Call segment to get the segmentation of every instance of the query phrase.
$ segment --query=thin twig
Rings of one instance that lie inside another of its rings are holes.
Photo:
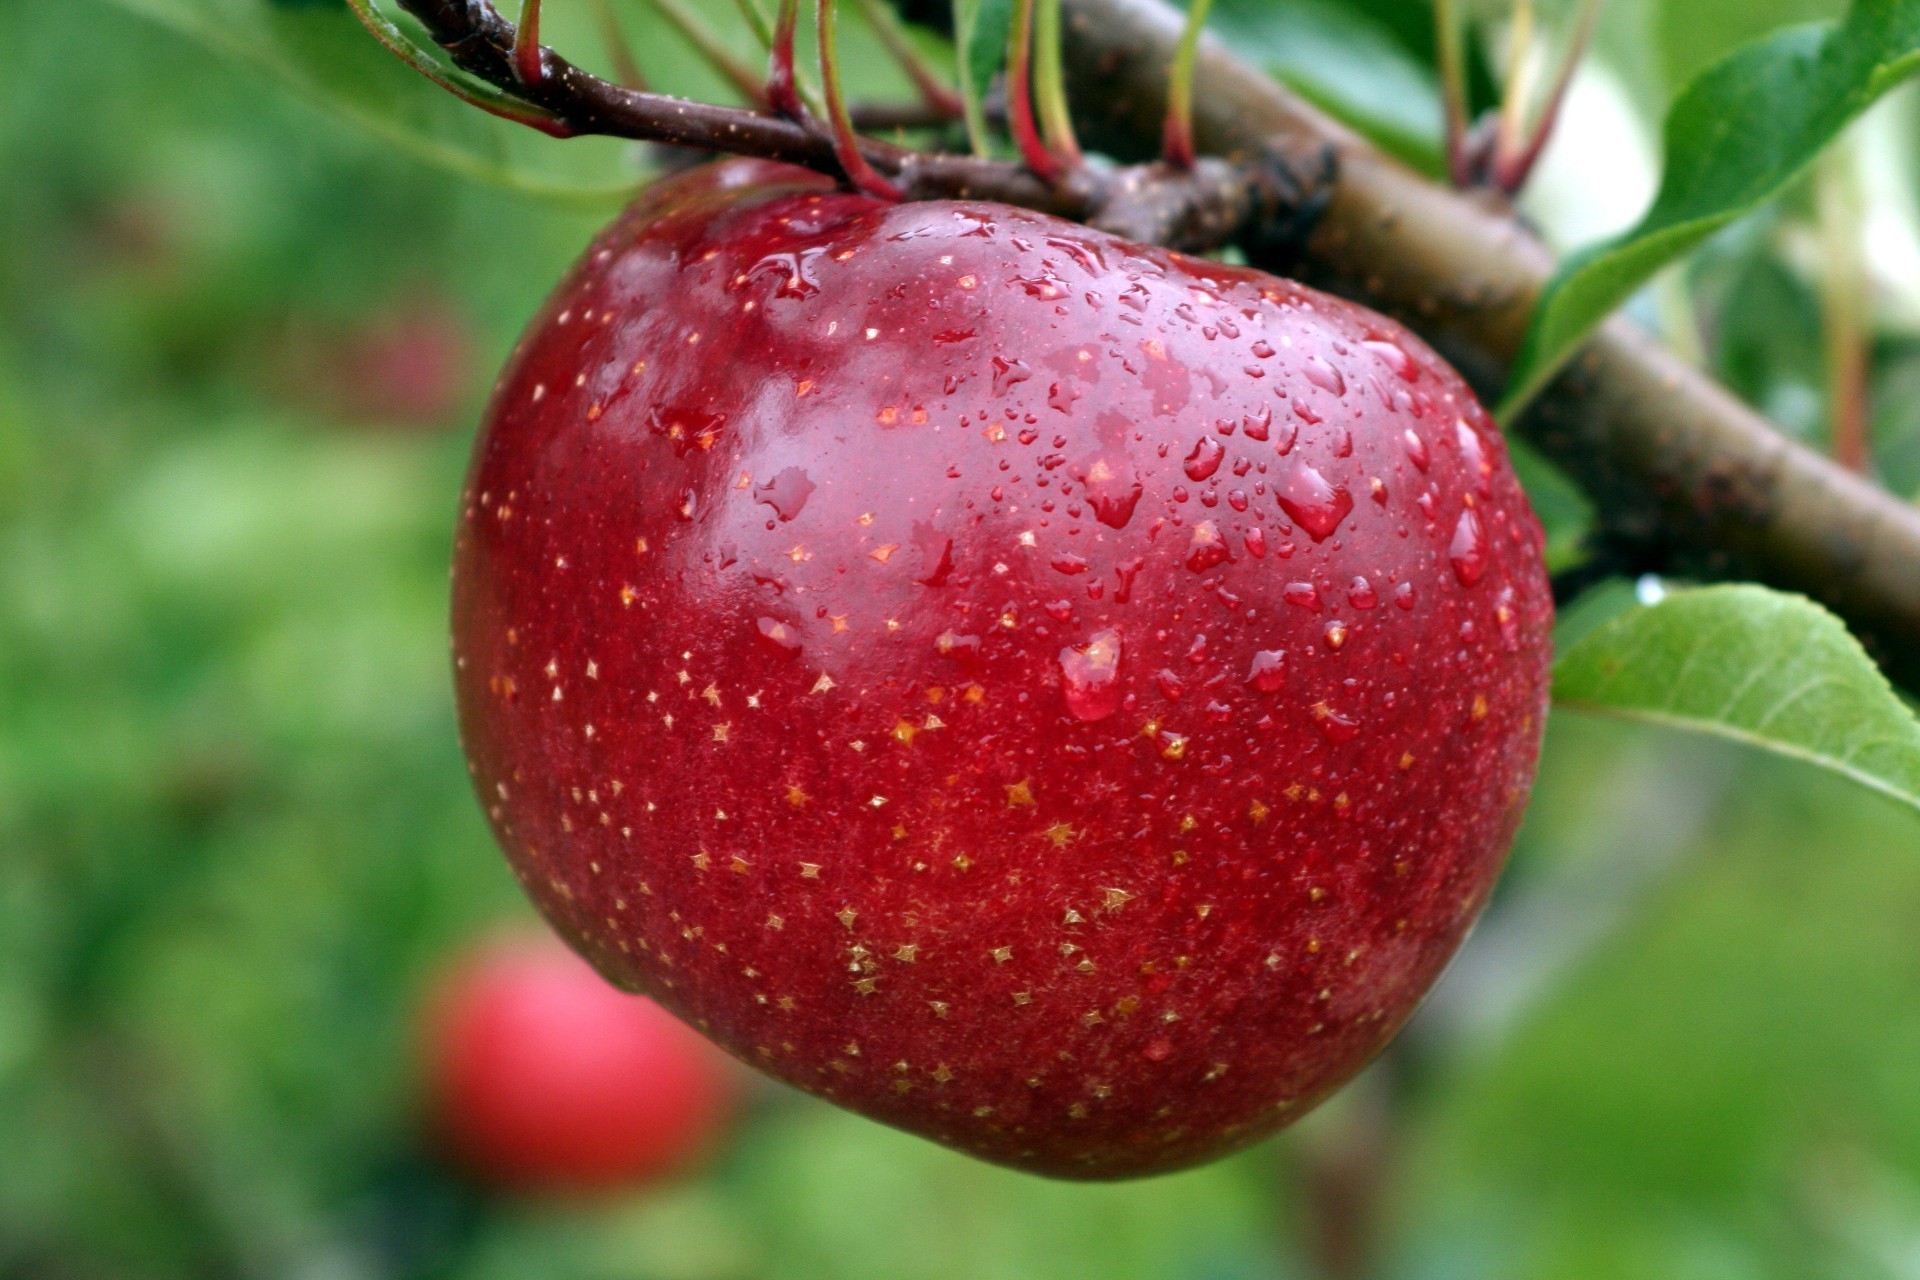
[[[1458,0],[1434,0],[1436,59],[1445,119],[1446,149],[1449,176],[1456,187],[1466,188],[1472,180],[1467,143],[1470,120],[1470,107],[1465,66],[1463,25]]]
[[[914,47],[902,24],[887,0],[859,0],[862,14],[890,56],[913,83],[918,94],[930,109],[943,113],[947,119],[960,119],[964,110],[961,96],[938,75]]]
[[[884,199],[899,200],[903,194],[899,188],[876,171],[861,150],[846,106],[838,61],[834,0],[814,0],[816,15],[816,40],[829,124],[837,160],[849,180],[862,191]]]
[[[1035,43],[1035,74],[1034,93],[1043,136],[1049,150],[1068,168],[1078,168],[1084,161],[1072,122],[1068,98],[1065,87],[1061,38],[1061,0],[1037,0]]]
[[[761,109],[768,106],[767,91],[759,76],[733,53],[715,31],[696,13],[679,0],[648,0],[695,49],[706,63],[724,78],[745,101]]]
[[[595,0],[596,15],[617,82],[627,88],[642,91],[648,90],[648,83],[615,12],[611,0]],[[752,0],[742,0],[749,5]]]
[[[1058,162],[1043,140],[1035,119],[1031,81],[1034,0],[1014,0],[1013,18],[1010,25],[1006,79],[1009,125],[1014,142],[1028,168],[1045,181],[1053,181],[1059,172]]]
[[[1162,147],[1162,158],[1172,166],[1184,169],[1192,167],[1196,156],[1192,123],[1192,101],[1194,68],[1199,38],[1212,0],[1191,0],[1181,34],[1174,51],[1168,76],[1167,101]]]
[[[1497,188],[1512,196],[1522,188],[1552,136],[1574,78],[1592,38],[1602,0],[1582,0],[1582,7],[1574,33],[1553,84],[1525,143],[1512,151],[1497,148],[1492,163],[1492,179]]]

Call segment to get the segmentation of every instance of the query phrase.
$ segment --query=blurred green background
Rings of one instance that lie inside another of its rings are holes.
[[[1829,777],[1713,744],[1557,716],[1532,810],[1498,903],[1391,1058],[1292,1135],[1202,1171],[1117,1187],[1059,1185],[989,1168],[769,1086],[710,1167],[668,1186],[584,1205],[518,1200],[474,1189],[437,1159],[419,1114],[414,1015],[437,963],[488,925],[529,916],[471,801],[453,729],[442,617],[455,493],[484,391],[520,325],[612,204],[546,199],[457,177],[158,24],[97,0],[0,4],[0,742],[0,1278],[449,1277],[1222,1280],[1330,1276],[1353,1239],[1383,1276],[1444,1280],[1920,1277],[1920,821]],[[1635,305],[1788,427],[1818,442],[1825,427],[1816,191],[1741,224]],[[1569,132],[1617,142],[1551,161],[1532,206],[1551,234],[1583,239],[1596,210],[1643,198],[1652,174],[1643,141],[1674,79],[1736,40],[1822,6],[1620,0]],[[1413,155],[1431,159],[1434,110],[1418,5],[1235,0],[1221,19],[1283,74]],[[1913,236],[1920,109],[1909,92],[1878,108],[1842,154],[1853,187],[1877,298],[1872,344],[1877,467],[1905,493],[1920,483],[1920,276],[1900,275]],[[718,92],[681,46],[635,18],[640,53],[667,86]],[[855,78],[897,85],[855,35]]]

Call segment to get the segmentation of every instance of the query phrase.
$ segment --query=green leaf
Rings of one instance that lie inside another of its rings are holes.
[[[610,139],[575,139],[562,146],[523,125],[490,116],[418,73],[371,36],[345,5],[284,4],[263,0],[114,0],[120,6],[172,28],[223,54],[254,65],[309,99],[419,157],[470,178],[545,197],[578,202],[609,202],[628,194],[640,180],[620,143]]]
[[[983,103],[987,88],[1004,63],[1012,17],[1012,0],[954,0],[953,14],[958,70],[968,132],[976,154],[987,155],[989,146]]]
[[[1920,810],[1920,721],[1900,699],[1859,644],[1833,615],[1805,598],[1746,584],[1684,590],[1653,606],[1636,609],[1597,628],[1561,656],[1554,669],[1554,698],[1561,706],[1685,728],[1726,737],[1822,766]]]
[[[1502,417],[1510,416],[1546,381],[1594,326],[1662,267],[1690,251],[1717,230],[1778,192],[1853,118],[1920,64],[1920,0],[1857,0],[1843,22],[1791,29],[1746,46],[1697,77],[1672,104],[1665,125],[1665,175],[1654,203],[1638,225],[1619,237],[1576,253],[1560,267],[1538,301],[1502,406]]]
[[[1436,79],[1430,66],[1407,49],[1378,13],[1329,0],[1296,0],[1280,6],[1265,0],[1220,0],[1214,12],[1214,28],[1229,45],[1393,154],[1429,172],[1438,173],[1443,163],[1442,123]],[[1431,30],[1431,17],[1421,14],[1427,32]]]

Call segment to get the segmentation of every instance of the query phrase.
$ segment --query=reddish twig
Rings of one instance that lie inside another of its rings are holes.
[[[883,199],[900,200],[905,193],[876,171],[861,149],[846,106],[838,62],[834,0],[815,0],[817,45],[826,106],[836,158],[849,181],[862,191]]]
[[[1044,180],[1051,182],[1058,176],[1059,167],[1054,156],[1047,148],[1038,128],[1034,110],[1031,73],[1033,44],[1033,0],[1014,0],[1014,12],[1009,34],[1006,85],[1010,133],[1027,167]]]

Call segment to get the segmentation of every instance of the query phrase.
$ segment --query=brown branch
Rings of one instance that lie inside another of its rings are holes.
[[[1570,473],[1599,503],[1604,536],[1642,568],[1700,577],[1748,577],[1817,598],[1845,617],[1899,683],[1920,690],[1920,510],[1783,436],[1762,417],[1628,322],[1607,323],[1516,426],[1519,432]],[[1310,282],[1365,302],[1405,321],[1447,355],[1491,399],[1516,354],[1532,306],[1554,263],[1497,198],[1454,192],[1393,161],[1211,40],[1201,51],[1194,125],[1201,150],[1217,155],[1277,154],[1296,163],[1329,148],[1339,172],[1312,231],[1288,266]],[[1149,154],[1160,140],[1167,70],[1180,29],[1180,15],[1158,0],[1068,0],[1067,59],[1084,122],[1114,154]]]
[[[1290,214],[1301,185],[1277,160],[1230,165],[1215,159],[1187,173],[1156,164],[1121,166],[1087,164],[1050,182],[1015,164],[946,153],[928,153],[864,137],[856,139],[861,156],[909,198],[978,198],[1018,205],[1093,224],[1135,239],[1200,251],[1225,243],[1251,224],[1266,224]],[[399,0],[463,72],[541,111],[545,130],[560,137],[599,134],[790,162],[845,178],[831,135],[820,123],[762,111],[719,106],[625,88],[587,73],[550,49],[541,49],[541,75],[521,78],[514,65],[515,28],[486,0]]]

